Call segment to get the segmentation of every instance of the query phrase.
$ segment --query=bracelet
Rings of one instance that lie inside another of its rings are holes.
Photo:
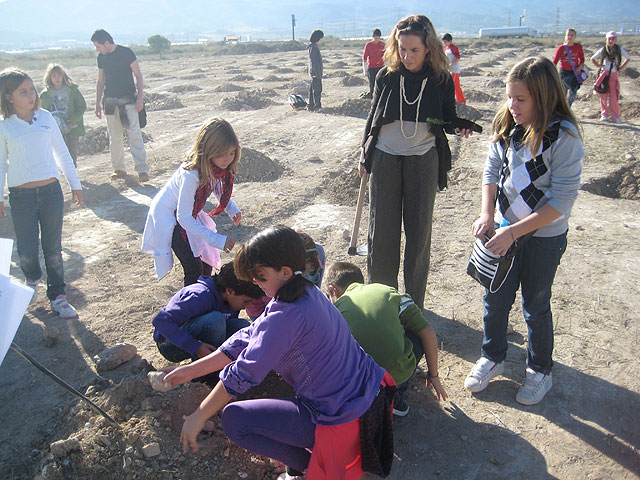
[[[438,378],[440,376],[438,375],[432,375],[430,371],[427,371],[427,378],[430,379]]]
[[[513,233],[512,228],[510,225],[509,230],[513,243],[514,242],[516,241],[516,239]]]

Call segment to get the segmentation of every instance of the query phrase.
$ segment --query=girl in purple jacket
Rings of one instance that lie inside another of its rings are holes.
[[[259,233],[237,251],[234,262],[237,278],[254,281],[268,296],[274,297],[262,315],[250,326],[234,334],[212,354],[191,364],[171,371],[164,379],[174,386],[214,371],[221,370],[219,383],[190,416],[186,417],[180,436],[184,451],[198,449],[196,438],[209,418],[222,409],[222,425],[226,433],[234,442],[252,452],[276,459],[286,464],[290,475],[299,477],[309,464],[311,455],[308,450],[314,446],[316,425],[341,425],[361,417],[370,407],[378,391],[385,372],[354,340],[344,319],[323,293],[304,278],[305,258],[304,246],[298,234],[288,227],[276,226]],[[290,399],[260,399],[239,401],[226,405],[232,398],[261,383],[272,369],[293,386],[296,396]]]

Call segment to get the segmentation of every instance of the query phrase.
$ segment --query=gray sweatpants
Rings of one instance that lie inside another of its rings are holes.
[[[438,157],[436,149],[432,149],[422,156],[395,156],[376,149],[373,154],[370,182],[370,206],[367,265],[369,282],[385,284],[397,288],[400,260],[401,228],[404,221],[405,238],[404,259],[403,265],[405,290],[419,307],[423,309],[429,266],[433,209],[438,185]]]

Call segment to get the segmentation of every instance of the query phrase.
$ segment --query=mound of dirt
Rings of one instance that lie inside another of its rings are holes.
[[[283,82],[287,80],[287,78],[280,77],[276,76],[278,75],[270,74],[263,79],[263,81],[268,82]]]
[[[581,189],[594,194],[610,198],[620,198],[630,200],[640,200],[640,162],[633,158],[630,164],[615,171],[606,177],[595,179],[581,186]]]
[[[217,52],[221,55],[260,54],[267,53],[306,50],[307,46],[303,43],[298,42],[294,40],[289,40],[291,41],[262,43],[246,42],[240,42],[236,44],[225,45]]]
[[[153,72],[147,76],[149,77],[147,78],[161,78],[165,77],[165,75],[159,72]]]
[[[282,88],[286,88],[289,90],[289,94],[294,93],[300,94],[304,95],[309,93],[309,83],[304,81],[294,81],[287,85],[283,85]]]
[[[478,102],[494,102],[498,99],[495,96],[490,94],[483,91],[472,89],[465,89],[464,92],[467,101]]]
[[[277,161],[273,160],[263,153],[253,149],[245,147],[242,151],[241,159],[237,166],[235,178],[235,183],[248,182],[260,182],[277,180],[284,173],[284,168]]]
[[[636,79],[640,77],[640,72],[637,70],[631,67],[627,67],[622,70],[621,75],[625,77],[630,77],[628,78]]]
[[[214,89],[217,92],[232,92],[244,90],[244,87],[231,83],[227,83],[220,85]]]
[[[233,96],[224,98],[220,100],[220,106],[225,109],[233,111],[262,109],[273,104],[272,101],[265,97],[270,96],[264,94],[261,89],[256,89],[252,90],[244,90],[239,92]]]
[[[366,118],[369,113],[371,105],[371,99],[359,98],[357,99],[349,99],[342,104],[336,107],[330,107],[324,108],[325,113],[355,117],[360,118]]]
[[[175,85],[168,90],[174,93],[181,93],[193,91],[198,91],[202,90],[201,88],[196,85],[190,84],[185,84],[181,85]]]
[[[279,67],[275,69],[276,74],[277,73],[283,73],[281,74],[288,73],[294,73],[294,71],[292,68],[286,67]]]
[[[498,88],[502,89],[506,86],[503,80],[498,78],[496,78],[491,80],[485,85],[489,88]]]
[[[183,108],[185,107],[180,101],[177,96],[164,94],[160,93],[146,92],[144,94],[144,101],[147,111],[156,111]]]
[[[191,71],[191,73],[206,73],[204,72],[206,71],[201,68],[196,68]]]
[[[341,82],[343,86],[358,86],[367,85],[368,81],[364,78],[359,76],[348,75],[343,78]]]
[[[179,438],[184,416],[194,411],[205,396],[210,392],[210,388],[200,383],[190,383],[175,388],[165,393],[153,392],[146,377],[148,366],[139,374],[126,377],[119,383],[101,391],[90,385],[87,395],[119,423],[119,428],[83,404],[76,405],[67,412],[67,422],[63,437],[76,443],[76,448],[60,452],[59,448],[53,454],[45,451],[39,453],[38,470],[41,478],[52,480],[75,478],[99,480],[142,478],[175,479],[173,471],[188,471],[193,478],[273,478],[284,469],[283,465],[268,458],[252,455],[231,443],[223,433],[219,416],[212,417],[214,431],[199,435],[200,455],[183,454],[179,447]],[[277,389],[282,381],[273,376],[266,382],[270,389]]]
[[[349,73],[343,70],[335,70],[333,71],[326,76],[330,78],[339,77],[349,77],[350,75]]]
[[[207,77],[203,74],[197,73],[199,74],[184,75],[186,76],[179,77],[186,80],[193,80],[206,78]]]
[[[473,67],[462,68],[461,71],[460,76],[476,76],[481,74],[482,70],[478,67],[472,66]]]
[[[466,104],[456,103],[456,108],[458,117],[467,119],[475,122],[476,121],[481,119],[483,115],[480,111]]]
[[[240,74],[231,78],[231,81],[250,81],[254,80],[254,77],[252,75],[244,74]]]
[[[326,175],[324,182],[325,187],[324,194],[332,204],[347,206],[355,206],[357,203],[360,181],[357,168],[354,167],[346,171],[333,172]],[[365,197],[365,201],[368,201],[368,188]],[[355,158],[352,163],[355,164]],[[359,156],[359,152],[356,154]]]
[[[79,155],[89,155],[103,152],[108,149],[109,141],[108,131],[106,126],[99,126],[101,127],[94,128],[86,127],[85,135],[79,139],[78,151]]]
[[[343,68],[348,67],[348,64],[346,62],[342,61],[337,61],[331,65],[334,68]]]
[[[621,117],[624,119],[633,119],[640,118],[640,102],[636,101],[624,101],[620,103]]]

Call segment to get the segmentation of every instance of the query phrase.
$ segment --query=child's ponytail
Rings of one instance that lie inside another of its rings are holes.
[[[279,270],[283,267],[291,268],[293,275],[291,279],[279,289],[275,296],[277,300],[287,302],[294,302],[301,298],[310,282],[304,278],[303,273],[305,266],[305,251],[303,243],[299,235],[289,227],[283,226],[274,226],[260,232],[253,237],[245,244],[240,246],[234,258],[234,267],[237,278],[247,281],[251,281],[255,278],[258,267],[269,267]]]

